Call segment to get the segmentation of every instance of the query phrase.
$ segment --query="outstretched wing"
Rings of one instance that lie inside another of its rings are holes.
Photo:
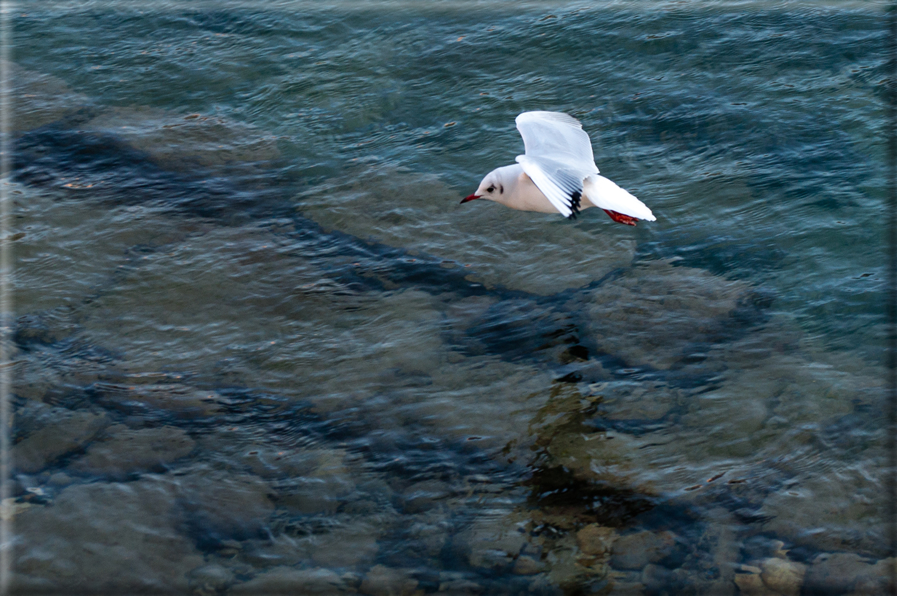
[[[599,172],[594,162],[590,139],[576,119],[563,113],[536,111],[522,113],[516,118],[517,127],[523,137],[526,154],[516,157],[526,173],[560,213],[566,217],[575,217],[578,212],[583,190],[582,183],[584,178]]]

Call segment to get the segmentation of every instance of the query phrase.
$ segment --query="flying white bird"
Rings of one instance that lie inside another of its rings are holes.
[[[514,209],[547,213],[559,213],[568,218],[575,218],[581,210],[594,206],[602,209],[616,222],[635,226],[638,219],[652,221],[656,219],[649,208],[634,196],[608,179],[598,175],[599,171],[595,164],[590,139],[578,120],[566,114],[555,112],[534,111],[521,113],[516,119],[516,124],[525,144],[525,155],[516,156],[517,164],[496,168],[485,177],[475,193],[464,198],[461,204],[476,199],[488,199]]]

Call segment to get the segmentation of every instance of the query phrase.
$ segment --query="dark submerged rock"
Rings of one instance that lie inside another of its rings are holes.
[[[68,470],[79,473],[119,478],[123,478],[133,473],[148,471],[161,471],[170,464],[190,454],[195,447],[195,443],[183,429],[170,426],[133,430],[123,425],[117,425],[106,429],[107,439],[91,444],[84,456],[71,463]]]
[[[64,456],[83,449],[110,421],[105,415],[81,411],[74,411],[63,408],[40,408],[44,411],[42,418],[47,424],[34,431],[13,447],[12,454],[15,469],[24,473],[34,473],[42,470]]]
[[[30,508],[17,515],[15,531],[20,541],[15,552],[13,586],[22,585],[43,585],[55,593],[140,593],[185,592],[188,586],[187,573],[203,564],[203,558],[189,539],[180,533],[177,510],[176,487],[167,479],[154,477],[130,483],[104,483],[70,486],[62,491],[51,505]]]

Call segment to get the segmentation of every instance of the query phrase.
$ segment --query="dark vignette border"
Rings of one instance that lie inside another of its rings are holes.
[[[891,557],[897,557],[897,2],[892,2],[888,9],[888,55],[888,87],[886,91],[886,120],[888,148],[887,152],[888,206],[888,258],[887,327],[888,420],[887,431],[888,435],[887,444],[889,455],[888,486],[888,498],[889,548]],[[889,592],[892,596],[897,596],[897,559],[893,559]]]
[[[0,594],[8,594],[10,585],[12,544],[12,521],[7,509],[11,492],[10,483],[10,395],[12,379],[11,358],[13,310],[12,281],[13,270],[12,243],[9,232],[13,215],[11,205],[11,151],[12,147],[11,130],[12,107],[11,84],[12,34],[11,15],[16,6],[9,0],[0,0]]]

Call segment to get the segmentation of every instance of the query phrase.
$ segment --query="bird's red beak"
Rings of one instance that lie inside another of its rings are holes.
[[[461,204],[477,199],[481,199],[481,196],[473,194],[471,194],[463,199],[460,203]]]

